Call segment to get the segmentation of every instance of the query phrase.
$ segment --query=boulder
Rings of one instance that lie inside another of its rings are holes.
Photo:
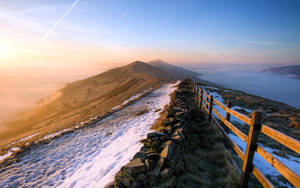
[[[170,178],[172,175],[172,170],[169,168],[165,168],[167,169],[162,170],[160,173],[161,178],[164,179]]]
[[[154,160],[150,159],[146,159],[145,161],[145,165],[147,170],[151,170],[154,169],[156,162]]]
[[[165,146],[161,153],[161,157],[162,157],[169,160],[172,158],[173,154],[174,151],[176,146],[174,142],[170,141],[167,141],[165,144]]]
[[[162,136],[165,136],[165,134],[161,132],[151,132],[153,133],[148,133],[147,137],[148,139],[159,138]]]
[[[167,134],[171,134],[172,132],[172,127],[171,126],[167,126],[163,128],[163,132]]]
[[[141,158],[143,162],[145,160],[146,156],[147,155],[143,152],[137,152],[134,157],[134,159],[137,158]]]
[[[176,143],[182,143],[183,142],[185,138],[183,134],[176,134],[172,136],[172,141],[174,141]]]
[[[175,114],[175,118],[176,117],[180,119],[184,119],[185,117],[185,113],[181,111],[182,112],[178,112]]]
[[[160,168],[158,164],[157,164],[153,170],[149,171],[147,175],[153,179],[154,178],[158,178],[160,174]]]
[[[141,158],[136,158],[131,161],[126,165],[122,168],[122,170],[130,174],[138,174],[136,173],[144,172],[146,168],[145,164],[143,163]]]
[[[160,154],[158,153],[151,153],[146,155],[147,159],[159,160],[158,159],[160,158]]]

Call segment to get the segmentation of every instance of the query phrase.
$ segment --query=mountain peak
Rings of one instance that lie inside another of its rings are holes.
[[[157,59],[149,61],[149,63],[166,63],[166,62],[160,59]]]

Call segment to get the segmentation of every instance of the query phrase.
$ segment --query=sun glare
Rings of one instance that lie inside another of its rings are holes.
[[[10,52],[11,52],[10,48],[5,46],[6,45],[0,44],[0,59],[2,59],[9,56]]]

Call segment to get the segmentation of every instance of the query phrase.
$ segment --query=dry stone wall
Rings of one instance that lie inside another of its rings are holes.
[[[126,165],[116,174],[114,182],[106,186],[109,187],[121,188],[130,187],[172,187],[176,182],[176,175],[177,175],[184,171],[184,164],[182,158],[184,150],[186,138],[189,133],[189,122],[193,112],[191,105],[193,96],[192,89],[192,80],[187,79],[182,81],[172,97],[171,102],[167,111],[167,118],[162,125],[158,127],[156,132],[152,132],[148,134],[146,139],[142,140],[143,146],[130,162]]]

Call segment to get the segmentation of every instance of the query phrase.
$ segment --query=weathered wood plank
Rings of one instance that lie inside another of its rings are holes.
[[[275,140],[279,142],[287,147],[291,149],[299,154],[300,154],[300,142],[297,140],[282,133],[266,125],[262,125],[262,127],[261,132]]]
[[[251,124],[251,119],[248,117],[236,111],[226,107],[226,110],[225,111],[236,117],[245,123],[249,125]]]
[[[211,121],[212,116],[213,102],[213,97],[211,94],[209,102],[209,121]]]
[[[229,121],[230,121],[230,118],[231,114],[227,112],[226,115],[226,120]],[[227,101],[227,108],[231,109],[231,101]]]
[[[232,145],[231,146],[238,155],[242,160],[244,155],[243,152],[239,147],[238,145],[234,143],[226,133],[222,126],[219,123],[215,118],[214,116],[213,119],[215,123],[221,131],[228,144]]]
[[[220,102],[216,100],[214,100],[214,103],[224,110],[225,112],[226,110],[226,106],[225,106]]]
[[[208,100],[209,96],[207,93],[207,92],[204,91],[204,94]]]
[[[203,103],[203,107],[207,113],[209,112],[205,104],[206,103]],[[205,100],[204,97],[203,100]]]
[[[209,106],[209,102],[204,98],[203,99],[203,100],[205,103],[203,104]]]
[[[300,177],[294,172],[292,170],[282,163],[275,157],[264,149],[262,147],[258,146],[257,149],[257,153],[260,155],[269,163],[277,170],[291,183],[296,187],[300,187]]]
[[[258,170],[255,166],[253,169],[253,174],[263,186],[265,188],[274,188],[273,184],[259,171],[261,170]]]
[[[200,109],[201,111],[203,100],[203,90],[204,89],[200,88],[201,91],[200,96]]]
[[[228,121],[222,116],[219,114],[217,110],[213,109],[213,111],[220,119],[227,127],[231,130],[239,137],[245,142],[247,143],[248,137],[236,127]]]
[[[215,122],[217,126],[220,130],[224,137],[226,141],[234,150],[243,161],[244,155],[242,151],[229,137],[223,128],[215,118],[213,116],[214,122]],[[274,188],[274,187],[270,181],[254,166],[253,170],[253,174],[264,187],[270,188]]]
[[[259,132],[261,128],[261,121],[262,113],[258,111],[253,111],[252,116],[250,127],[248,135],[248,139],[247,146],[245,151],[245,155],[243,159],[242,173],[240,181],[240,186],[243,187],[248,187],[248,183],[249,181],[250,175],[253,169],[253,158],[256,150],[257,144],[257,140]]]

